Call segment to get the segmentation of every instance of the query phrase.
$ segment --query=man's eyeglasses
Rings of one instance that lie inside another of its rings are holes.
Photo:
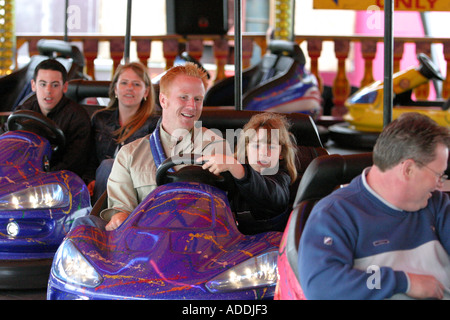
[[[416,163],[420,164],[421,165],[429,170],[435,174],[435,175],[438,179],[441,184],[445,182],[448,178],[448,175],[444,174],[441,174],[430,168],[426,165],[422,163],[416,161]]]

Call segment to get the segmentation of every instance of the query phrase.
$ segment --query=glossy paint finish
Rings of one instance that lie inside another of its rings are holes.
[[[58,183],[64,189],[69,200],[66,207],[41,209],[20,208],[21,204],[18,204],[17,208],[0,208],[0,283],[4,283],[1,277],[8,277],[8,272],[13,274],[26,283],[27,278],[20,278],[20,273],[22,269],[26,274],[33,268],[34,262],[43,268],[46,259],[51,261],[60,243],[69,230],[72,222],[76,217],[88,214],[91,208],[89,192],[83,181],[74,173],[67,171],[43,172],[43,162],[45,157],[50,157],[52,152],[49,142],[45,139],[33,133],[22,131],[10,131],[0,135],[0,147],[2,151],[0,155],[0,199],[4,199],[3,204],[8,200],[13,193],[48,184]],[[18,236],[12,236],[7,233],[7,225],[11,222],[17,223],[19,230]],[[16,283],[18,287],[27,287],[27,283],[21,284]],[[44,275],[48,278],[49,274]]]
[[[222,190],[205,184],[180,182],[160,186],[147,197],[117,230],[106,232],[90,226],[80,226],[69,233],[68,238],[102,277],[103,281],[95,288],[80,287],[63,282],[52,274],[49,281],[48,299],[256,299],[273,298],[274,286],[218,293],[213,293],[205,287],[206,282],[236,265],[260,254],[273,250],[277,250],[282,234],[278,232],[270,232],[246,237],[238,231],[225,194]]]

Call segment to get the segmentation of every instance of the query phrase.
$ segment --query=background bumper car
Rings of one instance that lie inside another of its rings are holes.
[[[272,40],[268,46],[268,51],[259,63],[247,69],[242,72],[242,89],[243,93],[242,100],[243,109],[257,111],[271,111],[283,113],[289,113],[298,112],[308,114],[314,119],[321,114],[321,96],[317,81],[314,75],[305,70],[305,57],[300,47],[296,43],[282,40]],[[204,106],[234,106],[234,76],[222,80],[209,88],[205,96]]]
[[[0,136],[0,147],[2,151],[0,159],[0,289],[45,288],[47,284],[52,260],[56,251],[75,218],[88,214],[91,209],[90,198],[87,188],[81,178],[69,171],[49,172],[49,161],[52,154],[57,147],[64,144],[64,135],[51,120],[39,114],[29,111],[19,111],[8,117],[8,126],[10,130]]]
[[[345,123],[336,124],[329,127],[330,139],[341,145],[351,147],[372,148],[379,134],[383,128],[383,81],[377,81],[365,87],[361,88],[348,98],[345,105],[349,111],[344,116]],[[425,54],[419,54],[418,59],[420,63],[418,67],[412,67],[408,69],[398,72],[393,75],[393,88],[394,96],[392,115],[393,119],[398,118],[402,113],[411,112],[416,112],[425,114],[434,120],[439,124],[446,127],[450,126],[450,112],[448,109],[450,101],[414,101],[411,97],[413,88],[416,88],[432,79],[441,80],[445,80],[438,69]]]

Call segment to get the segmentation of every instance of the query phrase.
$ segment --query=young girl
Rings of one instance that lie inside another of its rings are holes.
[[[231,196],[230,203],[235,213],[240,231],[246,234],[253,234],[272,230],[283,231],[286,222],[290,212],[289,201],[290,192],[289,185],[297,179],[297,171],[295,165],[295,157],[296,149],[293,136],[289,132],[289,124],[285,116],[275,113],[265,112],[253,116],[243,129],[238,141],[235,157],[224,155],[203,156],[202,160],[206,161],[203,167],[216,175],[228,170],[234,178],[237,191]]]

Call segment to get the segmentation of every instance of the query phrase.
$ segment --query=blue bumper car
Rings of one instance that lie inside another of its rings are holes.
[[[202,299],[256,299],[273,298],[277,275],[276,263],[282,232],[268,232],[250,236],[243,235],[237,228],[225,191],[228,187],[227,179],[216,176],[198,166],[187,166],[173,173],[168,172],[174,165],[191,164],[198,157],[186,155],[178,159],[169,158],[158,168],[157,177],[158,188],[148,195],[119,228],[110,232],[92,226],[80,225],[71,231],[60,247],[55,257],[48,286],[47,298],[51,300],[70,299],[134,299]]]
[[[0,289],[20,289],[43,288],[47,285],[50,268],[54,255],[61,242],[69,230],[72,222],[76,217],[88,214],[91,210],[90,197],[87,188],[81,178],[69,171],[49,172],[49,161],[53,152],[64,144],[64,135],[51,120],[39,114],[29,111],[19,111],[11,114],[8,120],[9,131],[0,135],[0,148],[2,152],[0,156]]]

